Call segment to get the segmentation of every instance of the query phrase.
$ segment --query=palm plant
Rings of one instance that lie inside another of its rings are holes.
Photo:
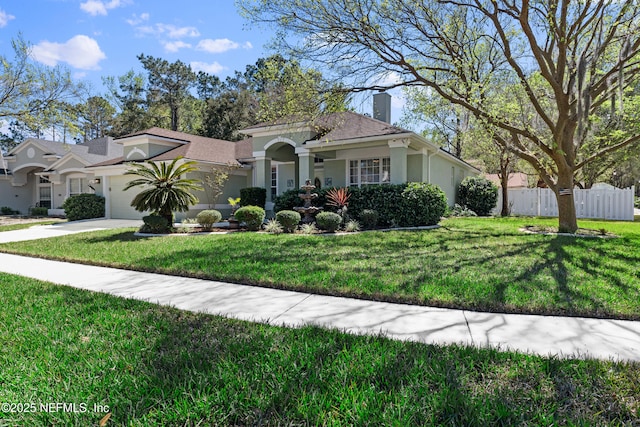
[[[169,163],[147,161],[143,163],[131,164],[132,169],[128,170],[124,175],[136,175],[140,177],[131,181],[125,186],[124,190],[139,186],[145,189],[137,194],[130,204],[139,212],[150,211],[167,219],[169,225],[173,224],[173,211],[183,212],[188,211],[189,207],[197,203],[198,199],[193,195],[192,191],[203,189],[196,179],[189,179],[182,177],[186,174],[197,170],[196,162],[190,161],[179,164],[180,156]]]

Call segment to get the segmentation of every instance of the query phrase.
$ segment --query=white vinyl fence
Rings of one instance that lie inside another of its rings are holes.
[[[585,218],[630,221],[634,221],[634,202],[635,186],[626,189],[610,188],[586,189],[574,189],[574,194],[577,218]],[[558,216],[558,210],[556,197],[552,190],[545,188],[533,188],[529,189],[509,189],[509,203],[512,215],[552,217]],[[502,195],[499,191],[497,205],[493,212],[499,214],[502,206]]]

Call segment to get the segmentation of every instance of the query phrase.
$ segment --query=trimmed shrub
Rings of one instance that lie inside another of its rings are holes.
[[[244,222],[249,230],[254,231],[259,230],[265,218],[265,211],[262,207],[256,206],[243,206],[236,211],[235,216],[236,219],[241,222]]]
[[[240,202],[240,206],[253,206],[264,207],[266,202],[266,189],[259,187],[248,187],[240,190],[240,196],[241,200]]]
[[[30,209],[30,215],[35,216],[47,216],[48,214],[48,208],[44,207],[34,207]]]
[[[376,210],[370,209],[364,209],[360,215],[360,220],[363,225],[364,229],[373,229],[376,227],[378,220],[378,214]]]
[[[468,177],[463,180],[458,188],[458,199],[460,205],[473,211],[479,216],[488,216],[492,209],[496,206],[498,194],[498,187],[490,181],[485,178],[479,177]]]
[[[169,231],[169,224],[166,218],[158,215],[149,215],[142,218],[144,225],[140,228],[140,232],[147,233],[153,233],[157,234],[161,233],[165,233]]]
[[[316,223],[318,227],[324,230],[331,232],[335,232],[339,227],[342,222],[342,218],[339,214],[331,212],[321,212],[316,215]]]
[[[0,208],[0,213],[3,215],[8,215],[19,214],[19,212],[18,211],[14,211],[12,208],[5,206],[1,207]]]
[[[446,194],[438,187],[432,184],[421,182],[415,182],[407,184],[401,195],[402,200],[398,214],[397,221],[399,226],[427,226],[437,224],[447,209],[447,201]]]
[[[402,192],[406,188],[406,184],[382,184],[380,185],[372,185],[359,188],[355,187],[350,189],[351,197],[349,201],[349,210],[352,214],[354,220],[362,221],[361,213],[366,209],[375,210],[378,214],[378,224],[385,226],[398,223],[399,210],[402,204]]]
[[[634,204],[635,208],[640,209],[640,197],[636,197],[635,199],[635,203]]]
[[[285,232],[289,233],[294,232],[301,219],[301,215],[297,212],[292,210],[284,210],[276,212],[276,219],[283,228]]]
[[[104,197],[93,194],[80,194],[69,197],[65,200],[62,207],[65,211],[65,215],[69,221],[79,220],[83,219],[100,218],[105,216],[105,201]]]
[[[198,223],[203,229],[207,230],[211,230],[214,224],[218,222],[222,219],[222,215],[219,211],[215,210],[203,210],[197,214],[196,219]]]

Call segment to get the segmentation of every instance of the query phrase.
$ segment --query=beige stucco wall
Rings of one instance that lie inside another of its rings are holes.
[[[0,207],[6,206],[14,210],[18,210],[22,214],[27,214],[29,208],[32,204],[31,197],[32,196],[30,188],[27,186],[15,187],[11,185],[11,178],[0,177]]]
[[[346,185],[346,162],[344,159],[340,159],[332,160],[326,159],[323,163],[324,167],[324,179],[322,183],[324,187],[342,187]],[[326,183],[326,179],[330,179],[331,183],[329,184]]]

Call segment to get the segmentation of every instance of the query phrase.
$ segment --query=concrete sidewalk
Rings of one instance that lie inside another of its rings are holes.
[[[172,306],[180,309],[284,326],[298,326],[310,324],[339,329],[358,334],[372,334],[383,333],[390,338],[428,343],[449,344],[456,343],[484,347],[489,346],[500,349],[563,357],[591,357],[604,359],[640,361],[640,322],[543,316],[484,313],[369,301],[325,296],[202,280],[59,262],[0,253],[0,271],[48,281],[59,284]]]
[[[99,218],[99,219],[82,220],[69,222],[64,222],[48,225],[35,225],[29,228],[10,231],[0,232],[0,243],[4,243],[30,240],[61,236],[70,234],[107,229],[117,228],[138,227],[143,224],[141,220],[128,220]]]

